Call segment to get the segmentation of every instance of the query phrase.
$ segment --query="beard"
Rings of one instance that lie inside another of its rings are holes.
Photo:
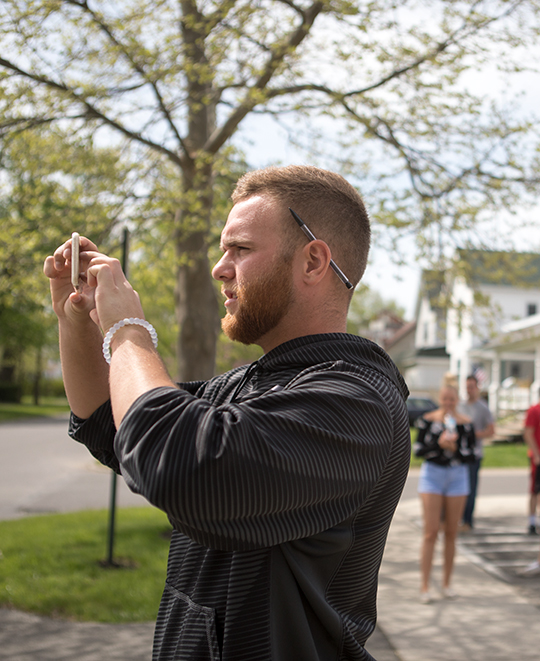
[[[271,269],[269,273],[252,280],[246,285],[238,285],[234,290],[237,297],[237,311],[232,315],[228,312],[221,322],[223,331],[230,339],[247,345],[254,344],[264,336],[275,328],[287,313],[290,307],[293,295],[292,280],[292,263],[281,258]]]

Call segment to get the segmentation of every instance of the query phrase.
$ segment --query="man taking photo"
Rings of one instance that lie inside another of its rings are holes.
[[[234,204],[221,235],[222,257],[213,269],[214,279],[220,281],[227,311],[222,328],[233,340],[260,345],[265,354],[257,361],[204,382],[174,384],[155,350],[156,336],[118,262],[101,253],[87,238],[80,237],[82,289],[74,292],[70,279],[71,241],[66,242],[44,263],[59,324],[63,376],[72,412],[70,432],[100,460],[122,474],[130,488],[167,513],[173,528],[166,583],[156,626],[153,656],[154,660],[290,661],[371,660],[363,645],[375,628],[377,578],[388,529],[407,475],[410,452],[406,385],[388,355],[372,342],[346,333],[346,318],[351,296],[365,269],[369,248],[369,220],[359,193],[339,175],[312,167],[293,166],[253,171],[240,179],[232,196]]]

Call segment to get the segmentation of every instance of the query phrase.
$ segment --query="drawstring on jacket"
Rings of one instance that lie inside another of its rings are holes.
[[[251,364],[244,374],[237,387],[236,388],[230,401],[232,403],[234,403],[237,397],[245,385],[251,378],[254,373],[259,367],[258,361]]]

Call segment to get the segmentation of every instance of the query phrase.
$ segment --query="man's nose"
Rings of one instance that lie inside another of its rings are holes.
[[[215,265],[212,270],[212,277],[217,280],[232,280],[234,277],[234,267],[229,258],[224,254],[221,258]]]

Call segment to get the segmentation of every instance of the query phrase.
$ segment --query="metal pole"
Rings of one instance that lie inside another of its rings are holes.
[[[108,534],[107,549],[107,558],[106,563],[109,567],[115,564],[113,559],[114,555],[115,522],[116,516],[117,472],[111,471],[110,493],[109,510]],[[125,226],[123,232],[122,255],[122,267],[125,275],[128,277],[129,252],[129,230]]]
[[[111,470],[110,495],[109,510],[108,533],[108,538],[107,545],[108,549],[106,563],[109,567],[114,564],[113,556],[114,558],[114,547],[115,527],[117,480],[117,473]]]

